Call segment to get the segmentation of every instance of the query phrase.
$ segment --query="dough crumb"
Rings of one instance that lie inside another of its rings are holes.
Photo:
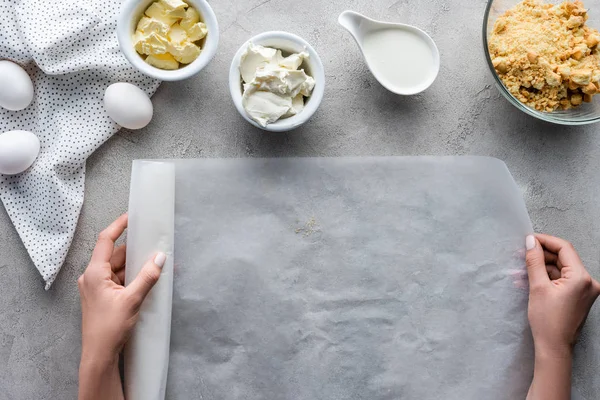
[[[312,235],[320,230],[316,221],[314,217],[311,217],[305,224],[304,226],[300,228],[296,228],[295,231],[296,234],[302,234],[303,237],[307,237]]]

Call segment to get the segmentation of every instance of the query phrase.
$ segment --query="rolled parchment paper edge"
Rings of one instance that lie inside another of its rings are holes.
[[[136,277],[143,266],[155,253],[161,251],[168,255],[159,281],[146,298],[141,308],[139,320],[133,333],[125,348],[124,367],[125,371],[125,397],[129,400],[164,400],[168,370],[171,323],[173,280],[175,165],[170,162],[135,160],[132,168],[129,209],[129,221],[127,238],[126,285]]]

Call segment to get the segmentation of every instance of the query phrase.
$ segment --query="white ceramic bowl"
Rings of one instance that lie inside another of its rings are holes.
[[[177,81],[186,79],[196,74],[206,67],[216,54],[219,40],[219,29],[217,19],[210,5],[204,0],[185,0],[185,2],[196,9],[199,13],[201,17],[201,21],[206,24],[208,32],[206,37],[203,41],[202,51],[199,57],[191,63],[177,70],[165,70],[154,67],[146,63],[142,57],[136,52],[132,39],[138,23],[145,11],[155,0],[127,0],[123,3],[117,23],[117,36],[121,50],[130,63],[140,71],[145,74],[154,78],[165,81]]]
[[[234,57],[231,65],[229,83],[232,99],[239,113],[251,124],[266,131],[279,132],[289,131],[299,127],[308,121],[317,110],[323,98],[325,85],[325,77],[324,68],[321,59],[311,45],[303,39],[293,34],[280,31],[273,31],[260,34],[252,38],[242,45]],[[315,79],[315,86],[310,97],[305,99],[305,108],[297,115],[279,120],[264,127],[251,119],[244,109],[242,102],[243,89],[241,75],[239,69],[241,56],[251,42],[256,45],[279,49],[286,53],[298,53],[304,51],[309,52],[309,59],[304,61],[301,67],[307,74]]]

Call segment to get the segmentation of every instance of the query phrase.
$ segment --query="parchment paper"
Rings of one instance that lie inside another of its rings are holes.
[[[503,162],[489,158],[449,157],[445,158],[391,158],[192,160],[175,162],[175,258],[171,332],[166,397],[170,399],[252,400],[415,399],[524,399],[533,373],[532,343],[526,317],[527,289],[522,280],[524,237],[533,230],[520,193]],[[151,347],[136,352],[137,368],[155,369],[166,375],[168,366],[142,363]],[[129,235],[139,241],[152,227],[134,223],[129,226]],[[130,214],[144,207],[144,195],[130,203]],[[138,186],[143,180],[132,178],[132,196],[145,189]],[[145,337],[147,328],[138,327],[135,335]],[[151,173],[134,166],[134,174]],[[150,237],[145,245],[148,249],[155,245]]]
[[[146,262],[158,251],[166,252],[167,256],[159,281],[152,290],[152,294],[147,297],[142,306],[136,330],[128,342],[125,351],[125,394],[127,399],[152,400],[165,398],[171,324],[173,277],[174,214],[175,180],[175,164],[168,162],[148,162],[140,161],[133,164],[129,213],[129,226],[127,238],[127,264],[125,280],[128,285],[138,274]]]

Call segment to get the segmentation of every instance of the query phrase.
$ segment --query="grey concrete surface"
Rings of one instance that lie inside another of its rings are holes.
[[[517,111],[498,94],[484,60],[480,33],[486,0],[354,0],[336,1],[306,0],[299,2],[288,0],[215,0],[211,2],[220,22],[221,42],[217,57],[199,76],[184,82],[163,84],[154,97],[155,118],[148,128],[136,132],[122,131],[103,146],[88,162],[85,204],[69,257],[51,291],[45,292],[39,276],[4,211],[0,215],[0,399],[68,399],[76,397],[78,360],[80,351],[80,311],[76,280],[85,268],[98,232],[127,209],[130,168],[135,158],[250,157],[378,155],[486,155],[504,159],[523,191],[536,229],[571,239],[594,276],[600,277],[598,245],[599,239],[600,127],[568,128],[542,123]],[[227,81],[230,62],[238,47],[251,36],[269,30],[286,30],[301,35],[313,45],[323,59],[328,85],[321,108],[307,126],[289,134],[267,134],[250,126],[238,114],[230,100]],[[371,76],[351,38],[336,22],[339,12],[350,8],[376,18],[418,25],[430,33],[440,48],[442,63],[439,79],[422,95],[401,98],[386,91]],[[592,371],[600,367],[600,322],[600,306],[596,306],[584,333],[584,344],[577,349],[576,369]],[[596,399],[600,389],[599,379],[584,381],[579,373],[575,379],[585,399]]]

